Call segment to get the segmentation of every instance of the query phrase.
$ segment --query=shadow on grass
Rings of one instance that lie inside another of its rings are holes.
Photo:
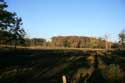
[[[74,80],[73,76],[74,76],[77,71],[82,68],[88,68],[87,62],[86,59],[87,56],[94,52],[95,54],[95,51],[86,51],[76,50],[52,49],[25,49],[27,48],[17,49],[16,51],[8,49],[1,48],[0,51],[0,82],[3,83],[62,83],[62,78],[61,80],[62,75],[66,75],[69,81]],[[101,75],[100,71],[96,71],[88,81],[90,82],[88,83],[94,83],[89,80],[95,79],[100,80],[102,81],[103,79],[98,77],[101,77]],[[112,59],[106,58],[107,57],[102,57],[106,64],[113,62]],[[96,83],[98,82],[94,82]],[[94,77],[96,78],[93,78]]]

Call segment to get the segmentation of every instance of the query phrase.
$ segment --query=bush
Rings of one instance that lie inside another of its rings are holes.
[[[120,69],[119,65],[115,64],[110,64],[110,65],[106,67],[103,71],[104,74],[107,79],[112,82],[117,82],[115,81],[120,82],[122,79],[122,73]]]

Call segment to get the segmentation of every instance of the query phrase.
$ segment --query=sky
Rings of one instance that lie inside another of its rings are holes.
[[[34,37],[39,38],[44,38],[48,39],[54,36],[69,36],[67,35],[74,36],[74,35],[81,36],[85,36],[100,37],[104,37],[105,34],[108,34],[111,40],[115,41],[118,39],[118,35],[121,31],[121,30],[125,29],[125,0],[4,0],[7,2],[9,11],[16,12],[19,17],[22,17],[23,21],[23,26],[27,33],[27,37],[34,38]]]

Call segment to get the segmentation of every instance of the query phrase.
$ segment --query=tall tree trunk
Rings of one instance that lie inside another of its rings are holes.
[[[15,42],[14,49],[16,53],[16,50],[17,40],[15,38]]]

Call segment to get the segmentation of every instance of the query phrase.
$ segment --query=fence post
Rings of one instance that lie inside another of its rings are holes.
[[[65,75],[62,75],[62,79],[63,83],[67,83],[67,80]]]

